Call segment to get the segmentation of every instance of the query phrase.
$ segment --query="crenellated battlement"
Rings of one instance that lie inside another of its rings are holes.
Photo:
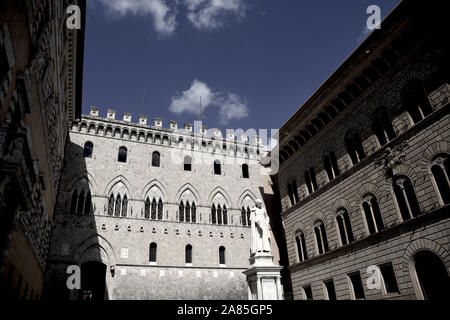
[[[77,122],[72,123],[70,130],[73,132],[78,132],[145,143],[155,144],[208,152],[233,156],[240,156],[248,158],[257,158],[263,150],[260,137],[255,135],[251,140],[241,129],[237,135],[234,131],[227,130],[225,136],[219,128],[213,128],[209,129],[205,126],[189,123],[185,123],[182,128],[178,126],[178,122],[171,120],[167,128],[163,128],[163,120],[160,118],[155,118],[152,125],[148,124],[146,116],[142,115],[138,116],[138,123],[132,123],[132,114],[127,112],[123,113],[122,120],[116,120],[116,111],[112,109],[107,110],[106,118],[100,117],[100,108],[91,106],[90,115],[83,115],[81,119]]]

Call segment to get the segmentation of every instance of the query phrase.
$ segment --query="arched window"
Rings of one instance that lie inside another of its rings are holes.
[[[221,164],[219,160],[215,160],[214,163],[214,174],[217,175],[221,175]]]
[[[404,97],[405,108],[411,116],[412,120],[415,124],[422,120],[432,113],[432,107],[429,100],[428,96],[425,90],[419,81],[413,81],[405,88],[403,93]]]
[[[343,246],[348,244],[354,241],[354,238],[348,211],[346,209],[340,208],[337,213],[336,220],[340,237],[341,245]]]
[[[120,217],[121,209],[121,198],[120,194],[119,194],[116,199],[115,210],[115,214],[114,214],[116,217]]]
[[[87,141],[84,145],[83,153],[83,157],[90,158],[92,157],[93,149],[93,143],[89,141]]]
[[[336,158],[334,152],[330,152],[330,154],[324,157],[324,165],[329,181],[333,180],[334,179],[340,175],[340,171],[338,167]]]
[[[378,232],[384,229],[384,225],[381,214],[380,208],[376,197],[371,194],[367,194],[364,198],[362,206],[363,207],[364,215],[367,226],[368,231],[370,235]]]
[[[292,205],[297,204],[295,203],[299,202],[299,199],[296,182],[294,179],[292,182],[288,183],[288,193],[291,204]]]
[[[243,207],[242,206],[241,213],[241,222],[243,226],[246,226],[247,224],[246,213],[246,209]]]
[[[214,204],[213,204],[211,208],[211,220],[212,224],[216,224],[216,208]]]
[[[305,237],[303,232],[298,232],[295,238],[297,248],[298,256],[298,261],[301,262],[302,262],[308,259]]]
[[[187,246],[186,244],[185,251],[185,263],[187,264],[191,264],[192,262],[192,247],[189,243]]]
[[[122,209],[121,216],[123,217],[127,217],[128,200],[127,196],[125,195],[122,202]]]
[[[113,216],[114,212],[114,200],[115,202],[114,196],[115,195],[111,194],[109,199],[108,208],[108,214],[109,216]]]
[[[450,156],[447,154],[440,154],[435,157],[431,164],[431,171],[434,183],[437,189],[439,198],[441,204],[445,205],[450,203]]]
[[[218,205],[217,208],[217,222],[220,226],[222,223],[222,209],[220,205]]]
[[[149,262],[156,263],[157,259],[157,244],[153,242],[153,243],[150,244],[149,249]]]
[[[70,208],[70,213],[76,213],[77,206],[77,202],[78,198],[77,190],[74,190],[72,194]]]
[[[121,162],[126,163],[127,159],[127,148],[124,147],[120,147],[119,149],[118,158],[118,162]]]
[[[156,199],[153,198],[151,206],[151,218],[152,220],[156,220],[156,208],[157,204],[156,203]]]
[[[347,150],[348,153],[352,161],[353,165],[355,165],[365,158],[365,155],[359,134],[356,131],[352,130],[347,133],[347,134],[345,138],[345,143]]]
[[[305,182],[307,186],[309,194],[310,194],[317,190],[318,188],[315,172],[313,167],[312,167],[309,169],[310,170],[305,172]]]
[[[161,199],[159,199],[158,206],[158,220],[163,220],[163,203]]]
[[[249,207],[247,207],[247,226],[251,226],[251,218],[250,220],[251,211]]]
[[[191,219],[193,223],[196,223],[196,206],[195,202],[192,203],[191,214]]]
[[[156,151],[152,153],[152,167],[160,167],[160,153]]]
[[[228,224],[227,209],[225,205],[223,207],[223,224],[226,225]]]
[[[147,198],[145,202],[145,206],[144,215],[145,219],[149,219],[150,217],[150,211],[151,203],[149,198]]]
[[[376,136],[381,147],[396,137],[395,132],[393,128],[392,123],[386,110],[387,109],[381,108],[376,114],[372,122],[372,131]]]
[[[224,246],[221,246],[219,249],[219,262],[221,265],[225,265],[226,263],[226,256],[225,251],[226,251]]]
[[[85,199],[84,196],[84,191],[81,191],[79,195],[78,200],[77,213],[78,213],[82,214],[83,212]]]
[[[242,174],[243,178],[244,178],[248,179],[249,177],[249,168],[247,164],[243,164],[242,167]]]
[[[184,171],[192,171],[192,158],[189,156],[185,156],[184,159]]]
[[[90,214],[91,210],[92,199],[91,194],[89,191],[86,196],[84,208],[84,213],[86,214]]]
[[[316,242],[318,254],[322,254],[328,252],[329,250],[328,243],[325,226],[323,222],[324,221],[318,220],[315,224],[314,230],[316,239]]]
[[[179,221],[182,222],[184,221],[184,204],[182,200],[179,205]]]
[[[185,220],[186,222],[190,222],[190,206],[189,202],[187,202],[185,208]]]
[[[406,221],[410,219],[415,217],[421,213],[420,207],[412,184],[409,178],[401,175],[394,177],[393,182],[393,187],[395,196],[400,213],[403,221]]]

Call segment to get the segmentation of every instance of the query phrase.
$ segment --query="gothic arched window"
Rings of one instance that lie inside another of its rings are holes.
[[[144,215],[145,219],[149,219],[150,217],[150,211],[151,203],[149,198],[147,198],[145,202],[145,204]]]
[[[108,214],[109,216],[113,216],[114,212],[114,200],[115,202],[114,196],[115,195],[111,194],[109,199],[108,208]]]
[[[186,222],[190,222],[190,207],[191,209],[189,202],[186,203],[185,212],[185,218]]]
[[[219,262],[221,265],[225,265],[226,263],[226,256],[225,251],[226,251],[224,246],[221,246],[219,249]]]
[[[193,223],[196,223],[196,206],[195,202],[192,203],[191,214],[191,219]]]
[[[119,149],[118,158],[118,162],[121,162],[126,163],[127,159],[127,148],[125,147],[120,147]]]
[[[308,259],[305,237],[303,232],[298,232],[295,238],[297,249],[298,254],[298,258],[299,262],[302,262]]]
[[[151,205],[151,218],[152,220],[156,220],[156,208],[157,204],[155,198],[153,198]]]
[[[295,203],[299,202],[299,199],[296,182],[294,179],[292,182],[288,183],[288,193],[291,204],[292,205],[297,204]]]
[[[352,130],[346,134],[345,140],[345,144],[347,149],[347,151],[352,161],[353,165],[355,165],[365,158],[365,154],[363,148],[359,134],[356,131]]]
[[[376,136],[381,147],[396,137],[395,132],[393,128],[392,123],[386,110],[387,109],[381,108],[383,109],[378,110],[372,122],[372,131]]]
[[[217,222],[220,226],[222,223],[222,209],[220,205],[218,205],[217,208]]]
[[[364,198],[362,206],[363,207],[364,215],[367,226],[368,231],[370,235],[378,232],[384,229],[384,225],[379,205],[376,197],[371,194],[367,194]]]
[[[88,192],[85,199],[84,212],[86,214],[90,214],[91,210],[92,199],[91,194],[92,193]]]
[[[410,219],[415,217],[421,213],[420,207],[411,181],[408,177],[400,175],[395,177],[393,181],[394,185],[393,186],[395,196],[400,213],[403,221],[406,221]]]
[[[330,152],[330,154],[324,157],[324,165],[329,181],[333,180],[334,179],[340,175],[340,171],[338,167],[336,158],[334,152]]]
[[[405,106],[405,108],[411,116],[412,120],[415,124],[422,120],[432,113],[432,107],[427,94],[425,90],[419,81],[412,81],[404,90],[403,95]]]
[[[127,196],[125,195],[122,202],[122,207],[121,216],[123,217],[127,217],[128,200]]]
[[[192,247],[189,243],[187,246],[186,244],[185,251],[185,263],[187,264],[191,264],[192,262]]]
[[[228,224],[227,209],[225,205],[223,207],[223,224],[226,225]]]
[[[113,214],[117,217],[120,217],[121,211],[121,198],[120,194],[119,194],[116,199],[115,208],[115,214]]]
[[[182,222],[184,221],[184,204],[182,200],[179,205],[179,221]]]
[[[211,220],[212,224],[216,224],[216,208],[214,204],[213,204],[211,208]]]
[[[336,220],[340,237],[341,245],[346,245],[354,241],[354,238],[350,220],[349,214],[347,210],[342,208],[343,209],[339,209],[337,213]]]
[[[305,172],[305,180],[309,194],[311,194],[312,193],[318,189],[315,172],[313,167],[312,167],[309,169],[310,170]]]
[[[160,153],[156,151],[152,153],[152,167],[160,167]]]
[[[450,156],[447,154],[440,154],[435,157],[431,164],[431,170],[433,179],[435,184],[437,188],[439,199],[442,204],[445,205],[450,203]]]
[[[246,218],[246,211],[244,207],[242,207],[241,210],[241,222],[243,226],[246,226],[247,225]]]
[[[242,174],[243,178],[247,178],[248,180],[249,176],[249,168],[247,164],[243,164],[242,167]]]
[[[323,222],[323,221],[320,220],[315,223],[314,232],[315,232],[317,249],[318,253],[321,254],[325,253],[329,251],[328,243],[325,226]]]
[[[70,213],[76,213],[77,206],[77,202],[78,198],[77,190],[74,190],[72,194],[70,208]]]
[[[214,174],[217,175],[221,175],[221,164],[219,160],[215,160],[214,163]]]
[[[78,200],[77,213],[78,213],[82,214],[83,212],[85,199],[84,196],[84,191],[81,191],[79,195]]]
[[[158,206],[158,220],[163,220],[163,203],[161,199],[159,199]]]
[[[92,142],[88,141],[84,144],[83,155],[83,157],[87,158],[91,158],[93,153],[93,147],[94,147]]]
[[[153,243],[150,244],[149,249],[149,262],[151,262],[156,263],[157,259],[157,244],[153,242]]]

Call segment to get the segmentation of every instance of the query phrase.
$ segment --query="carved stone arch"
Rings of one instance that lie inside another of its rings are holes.
[[[420,169],[423,176],[427,176],[429,174],[430,170],[430,165],[433,160],[437,155],[442,154],[449,154],[450,156],[450,142],[444,141],[438,141],[429,145],[427,149],[423,152],[422,157],[420,161]]]
[[[398,80],[397,85],[394,90],[394,96],[393,94],[395,104],[398,108],[397,111],[401,109],[404,105],[403,96],[404,89],[413,81],[420,81],[423,85],[424,83],[426,78],[423,72],[416,70],[412,70],[407,72]]]
[[[112,246],[109,241],[100,234],[96,234],[82,241],[77,247],[72,256],[72,260],[76,262],[80,265],[85,262],[88,262],[84,259],[89,258],[91,259],[95,257],[86,255],[94,248],[98,248],[103,251],[106,255],[107,261],[102,261],[103,257],[99,256],[97,260],[89,260],[92,261],[96,261],[104,263],[111,266],[115,265],[117,260]]]
[[[352,205],[348,199],[344,198],[337,198],[339,199],[335,200],[331,206],[331,210],[335,216],[338,211],[340,208],[346,209],[350,216],[352,215],[352,211],[354,210],[349,209],[353,206]]]
[[[79,123],[78,130],[80,133],[81,131],[81,130],[85,128],[87,131],[88,129],[88,123],[86,121],[82,121]]]
[[[450,256],[449,251],[442,246],[438,243],[432,240],[425,238],[420,238],[412,241],[404,251],[402,257],[402,273],[409,273],[409,268],[410,262],[415,254],[416,253],[421,250],[428,250],[434,253],[440,257],[445,265],[450,275]]]
[[[257,201],[255,200],[259,198],[254,194],[254,193],[247,189],[241,194],[236,205],[236,208],[241,208],[244,201],[247,196],[251,198],[253,201]],[[264,203],[263,204],[264,206]]]
[[[295,238],[295,235],[300,232],[302,232],[306,235],[307,234],[309,234],[310,227],[306,225],[300,221],[297,221],[293,226],[291,229],[291,234],[290,238]]]
[[[94,122],[89,122],[88,129],[88,133],[96,133],[97,131],[97,124]],[[92,132],[91,130],[92,128]]]
[[[310,218],[310,227],[312,231],[314,228],[314,224],[319,220],[323,221],[323,222],[327,228],[328,228],[331,222],[330,216],[319,210],[316,210]]]
[[[359,201],[361,202],[367,194],[372,194],[380,201],[381,195],[382,197],[380,188],[376,185],[372,183],[368,182],[361,184],[357,190],[358,198],[359,196]]]
[[[187,191],[190,191],[193,195],[195,199],[197,207],[199,207],[201,203],[203,203],[199,193],[196,188],[189,183],[187,183],[181,187],[178,191],[175,196],[174,203],[179,203],[183,194]]]
[[[97,128],[96,129],[96,134],[99,134],[99,131],[102,130],[102,134],[105,135],[106,132],[105,127],[103,124],[98,124]]]
[[[210,206],[211,206],[213,201],[216,196],[216,195],[221,194],[222,196],[225,200],[227,208],[231,208],[230,207],[232,204],[231,200],[229,196],[225,190],[220,187],[216,187],[210,194],[208,198],[207,205]]]
[[[167,203],[168,201],[168,193],[166,188],[156,179],[153,180],[146,184],[139,198],[145,201],[147,195],[152,188],[156,186],[161,192],[163,197],[163,200],[162,198],[163,203]]]
[[[396,166],[394,174],[395,176],[402,175],[407,176],[411,181],[414,187],[416,187],[416,183],[420,183],[419,179],[419,175],[417,174],[416,173],[414,168],[408,165],[404,164],[400,164]],[[388,179],[388,181],[392,183],[392,179]]]
[[[113,128],[113,136],[116,137],[116,132],[117,132],[119,137],[122,137],[122,131],[120,127],[116,126],[114,127]]]
[[[118,175],[109,182],[104,191],[104,196],[108,198],[111,191],[117,184],[122,183],[123,183],[124,186],[128,193],[128,199],[130,200],[132,199],[131,192],[132,188],[131,187],[131,183],[122,175]]]

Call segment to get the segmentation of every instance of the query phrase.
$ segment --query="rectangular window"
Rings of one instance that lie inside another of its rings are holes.
[[[303,288],[305,295],[306,300],[313,300],[313,297],[312,290],[311,286],[307,286],[303,287]]]
[[[363,286],[360,274],[359,272],[354,272],[356,273],[349,274],[348,276],[350,280],[350,289],[351,295],[353,300],[364,299],[365,299],[364,289]]]
[[[387,263],[379,266],[383,280],[384,284],[385,291],[387,294],[394,293],[399,293],[399,289],[396,278],[392,263]]]
[[[325,298],[328,300],[337,300],[336,295],[334,284],[334,282],[332,279],[324,282],[325,290]]]

